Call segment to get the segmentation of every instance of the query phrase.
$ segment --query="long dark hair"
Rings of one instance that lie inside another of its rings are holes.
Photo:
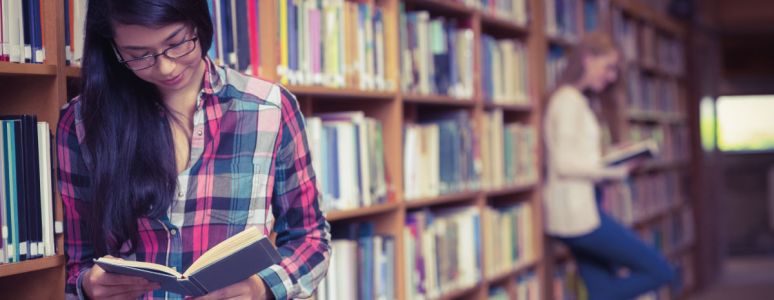
[[[614,82],[608,85],[604,90],[597,94],[585,92],[590,98],[597,101],[596,105],[592,105],[593,110],[598,119],[604,124],[607,125],[611,135],[612,142],[617,143],[623,141],[623,138],[625,122],[622,122],[622,104],[625,94],[622,77],[625,76],[625,63],[618,63],[618,79]],[[585,57],[591,55],[595,56],[599,55],[603,55],[614,51],[623,54],[615,43],[607,34],[599,32],[590,32],[585,35],[578,44],[573,47],[570,51],[567,58],[567,64],[559,79],[557,87],[567,84],[575,84],[583,77],[585,70],[583,63]]]
[[[212,38],[212,25],[206,0],[94,0],[88,1],[82,69],[82,113],[85,131],[84,141],[93,164],[90,201],[93,205],[92,215],[86,216],[97,255],[124,255],[136,252],[139,237],[137,221],[141,217],[159,217],[166,213],[172,202],[177,180],[177,173],[169,123],[159,90],[152,84],[142,80],[118,61],[112,47],[114,35],[113,23],[158,27],[176,23],[184,23],[196,28],[203,56],[207,54]],[[130,249],[122,252],[120,247],[126,242],[130,243]]]

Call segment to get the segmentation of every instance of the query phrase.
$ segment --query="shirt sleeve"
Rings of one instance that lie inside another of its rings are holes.
[[[285,89],[281,89],[281,123],[274,166],[274,186],[272,200],[272,212],[276,219],[274,230],[277,234],[276,243],[282,259],[281,263],[266,269],[258,274],[271,290],[276,299],[304,298],[309,297],[327,272],[330,255],[330,225],[325,219],[320,208],[320,194],[317,187],[306,135],[304,120],[294,96]]]
[[[91,209],[91,205],[83,200],[85,191],[88,187],[90,182],[87,169],[83,159],[76,129],[77,124],[75,111],[76,107],[75,100],[61,112],[56,134],[56,147],[58,170],[58,187],[63,201],[64,223],[64,249],[66,256],[66,279],[65,292],[68,298],[83,298],[79,277],[93,264],[94,250],[91,243],[91,238],[86,226],[85,216]]]
[[[583,139],[589,138],[583,131],[584,125],[582,122],[583,112],[587,110],[583,99],[564,94],[565,99],[556,98],[551,101],[557,101],[562,100],[561,103],[555,103],[549,111],[548,121],[553,123],[551,127],[553,131],[550,137],[552,144],[549,150],[550,158],[553,162],[554,168],[559,176],[571,178],[579,178],[597,181],[608,179],[614,179],[617,175],[616,170],[594,163],[589,158],[595,155],[599,156],[601,153],[587,153],[580,151],[575,145],[581,144]]]

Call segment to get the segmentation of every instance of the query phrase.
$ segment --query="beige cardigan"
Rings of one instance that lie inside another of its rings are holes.
[[[619,177],[617,170],[606,168],[602,165],[601,134],[600,126],[584,95],[575,87],[567,85],[558,88],[549,101],[545,120],[545,140],[547,151],[547,174],[546,187],[544,195],[545,223],[547,234],[564,237],[577,236],[589,233],[599,226],[600,221],[594,191],[594,181]]]

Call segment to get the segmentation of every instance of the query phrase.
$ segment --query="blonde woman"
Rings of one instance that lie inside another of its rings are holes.
[[[625,179],[631,170],[627,166],[607,167],[601,162],[602,120],[609,120],[607,124],[614,124],[618,106],[610,92],[619,81],[619,68],[621,56],[610,37],[597,33],[590,33],[569,54],[567,67],[548,103],[545,119],[545,137],[547,152],[547,190],[545,200],[546,232],[567,245],[575,259],[591,300],[630,299],[659,287],[674,280],[675,272],[658,252],[645,244],[632,232],[615,221],[597,206],[602,196],[594,184],[604,181]],[[617,126],[610,126],[613,141],[621,140]],[[619,276],[619,270],[623,267],[629,270],[628,275]]]

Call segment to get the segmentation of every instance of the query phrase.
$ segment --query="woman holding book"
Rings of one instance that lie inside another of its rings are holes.
[[[206,55],[213,39],[213,26],[205,0],[104,0],[88,2],[82,70],[82,93],[63,108],[57,131],[59,185],[64,205],[67,296],[92,299],[183,298],[159,289],[157,284],[140,278],[107,273],[93,263],[93,259],[106,256],[165,265],[182,272],[206,250],[249,227],[258,227],[265,235],[274,232],[282,261],[240,282],[207,294],[204,299],[285,299],[309,296],[328,269],[330,228],[319,207],[319,196],[309,154],[303,119],[295,97],[280,86],[215,65]]]
[[[622,180],[629,176],[630,166],[608,167],[602,161],[603,128],[599,124],[604,119],[609,126],[612,142],[620,142],[621,135],[617,121],[617,105],[614,97],[619,78],[620,53],[608,36],[597,33],[590,33],[585,36],[570,54],[559,84],[548,102],[545,119],[545,137],[547,153],[547,188],[545,198],[546,230],[550,235],[557,238],[569,247],[575,259],[591,300],[630,299],[659,287],[674,280],[675,274],[672,268],[661,255],[641,241],[634,233],[618,223],[600,209],[601,191],[594,185],[604,181]],[[623,266],[630,271],[627,276],[619,276],[619,271]]]

